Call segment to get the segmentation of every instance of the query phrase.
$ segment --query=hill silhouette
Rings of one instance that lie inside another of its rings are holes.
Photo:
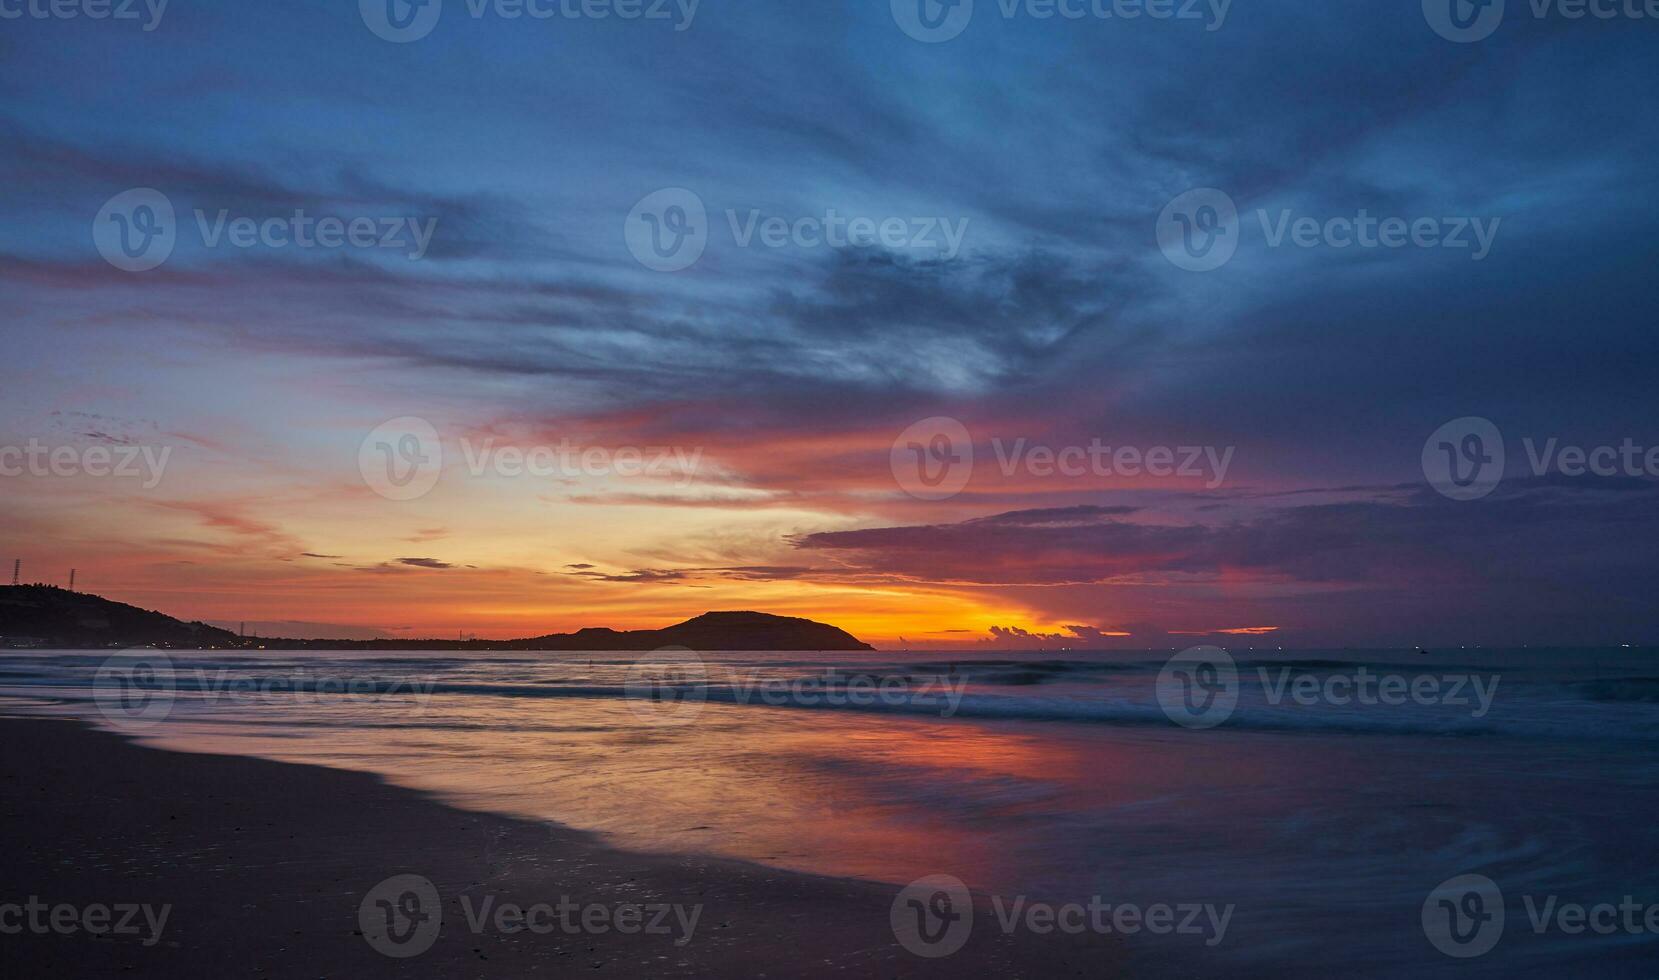
[[[199,622],[184,622],[167,615],[96,596],[44,585],[0,586],[0,645],[64,649],[145,646],[181,649],[462,649],[578,651],[640,651],[680,645],[695,650],[761,651],[864,650],[875,649],[837,627],[807,619],[747,611],[709,612],[664,629],[625,631],[589,627],[570,633],[504,640],[384,639],[365,640],[246,637]]]
[[[514,649],[593,650],[639,650],[678,645],[697,650],[871,650],[875,649],[837,627],[802,618],[785,617],[750,611],[707,612],[690,620],[659,630],[617,631],[604,628],[586,628],[570,634],[555,634],[523,640],[508,641]]]
[[[198,622],[184,622],[170,616],[92,595],[45,585],[0,586],[0,641],[12,646],[24,645],[63,648],[94,648],[149,645],[183,648],[231,647],[239,645],[237,634]]]

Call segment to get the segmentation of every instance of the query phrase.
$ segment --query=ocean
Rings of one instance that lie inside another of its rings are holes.
[[[1117,932],[1147,967],[1233,976],[1446,975],[1652,976],[1659,949],[1659,667],[1651,650],[1290,651],[1235,649],[1171,659],[1172,652],[690,653],[15,651],[0,654],[0,712],[73,716],[166,749],[237,754],[371,772],[459,806],[585,829],[620,848],[726,857],[799,871],[905,885],[933,875],[958,879],[1018,929],[1071,924]],[[1062,910],[1058,921],[1026,916],[1034,904]]]

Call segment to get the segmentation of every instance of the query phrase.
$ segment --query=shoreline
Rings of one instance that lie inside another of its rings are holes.
[[[1114,936],[1002,932],[988,903],[976,900],[972,931],[960,952],[932,960],[913,954],[897,941],[889,917],[897,887],[869,881],[818,877],[714,857],[628,853],[565,826],[455,809],[424,792],[393,786],[371,774],[243,757],[153,749],[72,720],[0,716],[0,825],[10,846],[0,849],[0,904],[41,902],[30,927],[27,908],[0,921],[22,925],[0,937],[0,972],[18,976],[117,972],[163,976],[518,976],[526,973],[697,976],[1060,976],[1122,973],[1128,951]],[[363,907],[408,898],[408,879],[382,886],[400,874],[429,880],[443,909],[427,946],[401,959],[375,948],[407,954],[423,941],[389,942]],[[121,923],[120,934],[89,932]]]

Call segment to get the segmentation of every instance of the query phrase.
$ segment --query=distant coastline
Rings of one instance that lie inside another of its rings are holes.
[[[152,647],[165,649],[368,650],[646,651],[675,645],[703,651],[725,650],[742,651],[872,650],[876,649],[837,627],[807,619],[747,611],[713,611],[662,629],[621,631],[605,628],[585,628],[575,632],[505,640],[400,639],[305,639],[244,636],[197,621],[191,622],[89,594],[46,585],[0,586],[0,646],[9,649],[62,649]]]

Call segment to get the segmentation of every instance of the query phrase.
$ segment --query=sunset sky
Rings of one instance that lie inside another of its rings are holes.
[[[375,36],[354,2],[171,3],[160,23],[24,20],[0,23],[0,349],[0,445],[167,449],[160,480],[75,474],[0,475],[3,559],[23,558],[25,579],[61,582],[181,617],[337,635],[522,637],[592,625],[654,628],[712,609],[751,609],[830,621],[877,645],[1083,646],[1659,643],[1659,484],[1650,472],[1583,476],[1533,469],[1525,446],[1659,446],[1659,280],[1654,274],[1659,117],[1650,108],[1659,26],[1534,19],[1521,9],[1488,41],[1458,44],[1431,31],[1416,3],[1237,3],[1222,23],[1011,18],[989,0],[954,40],[927,44],[906,35],[886,2],[769,4],[711,0],[669,20],[509,19],[450,0],[429,36],[399,44]],[[1500,220],[1488,250],[1274,245],[1257,216],[1357,216]],[[210,244],[195,213],[435,221],[428,249]],[[1507,443],[1505,480],[1481,500],[1450,500],[1424,479],[1424,442],[1447,421],[1489,418]],[[92,235],[105,202],[132,188],[155,188],[177,209],[177,247],[158,269],[128,272],[104,260]],[[1178,268],[1159,247],[1159,213],[1195,187],[1225,190],[1241,214],[1237,255],[1209,272]],[[918,499],[891,465],[901,432],[934,417],[958,420],[974,447],[971,479],[945,499]],[[444,459],[429,494],[388,500],[359,465],[372,431],[404,416],[432,424]],[[1001,462],[1013,449],[1087,447],[1207,447],[1199,474],[1063,473]],[[637,259],[638,203],[673,187],[706,205],[706,249],[688,268],[662,272]],[[515,475],[468,465],[483,446],[677,458],[667,469]],[[905,235],[860,245],[743,234],[749,222],[830,215],[902,221]]]

